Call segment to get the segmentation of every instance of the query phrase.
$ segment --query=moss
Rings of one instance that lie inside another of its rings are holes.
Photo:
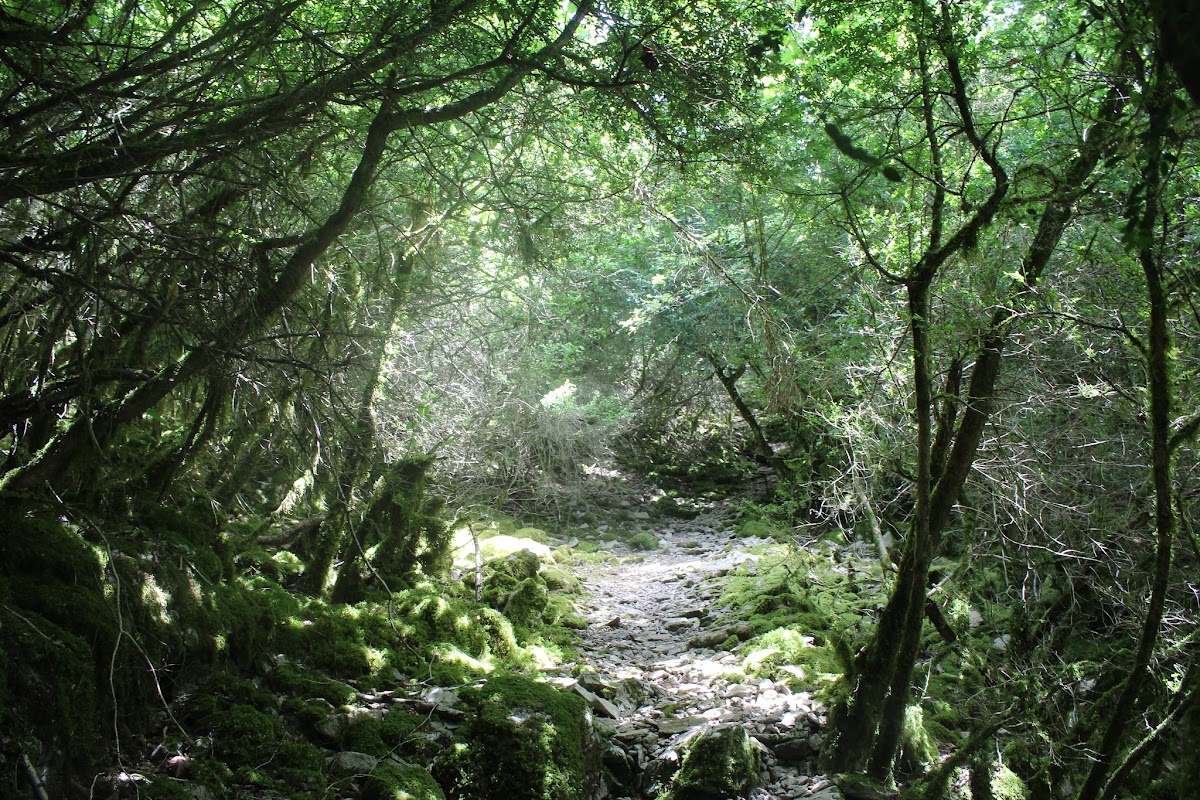
[[[700,800],[704,798],[745,796],[759,783],[760,755],[744,728],[731,726],[716,729],[697,736],[686,750],[679,770],[674,777],[669,795],[674,800]]]
[[[527,578],[519,584],[509,597],[504,608],[504,614],[515,622],[529,626],[533,625],[540,620],[549,602],[549,593],[544,584],[535,578]]]
[[[506,658],[515,653],[519,648],[514,629],[510,620],[494,609],[485,608],[478,611],[476,617],[487,638],[488,650],[497,657]]]
[[[640,532],[629,537],[627,544],[633,549],[639,551],[648,551],[658,549],[660,543],[657,537],[647,532]]]
[[[319,748],[307,741],[289,741],[280,745],[276,759],[281,768],[297,771],[315,773],[320,773],[324,765],[324,759]]]
[[[905,772],[912,774],[923,772],[930,765],[936,762],[940,754],[936,743],[925,728],[924,724],[923,711],[920,705],[911,705],[906,708],[901,735],[900,755],[901,765]]]
[[[537,576],[542,566],[542,559],[529,549],[522,549],[500,559],[495,559],[487,565],[494,572],[508,575],[519,581]]]
[[[740,538],[753,538],[771,539],[778,538],[782,533],[780,529],[774,525],[768,522],[756,519],[745,519],[736,527],[736,535]]]
[[[278,743],[278,724],[276,718],[246,704],[237,704],[225,712],[219,713],[213,721],[212,735],[214,755],[233,766],[262,764],[271,759]]]
[[[335,705],[341,705],[349,702],[355,697],[355,689],[347,684],[334,680],[296,665],[282,664],[270,673],[269,682],[276,690],[294,696],[288,699],[298,699],[321,698]]]
[[[214,586],[207,596],[210,615],[206,632],[211,639],[214,655],[225,657],[244,668],[250,666],[259,654],[268,650],[276,630],[276,618],[270,604],[266,602],[264,597],[256,594],[237,582]]]
[[[367,754],[380,758],[388,754],[391,748],[385,743],[382,734],[382,721],[374,716],[362,715],[353,719],[347,731],[343,749]]]
[[[98,675],[91,643],[34,612],[23,608],[20,619],[6,614],[0,625],[0,716],[0,736],[31,735],[46,743],[72,750],[83,764],[100,757],[109,731],[104,719],[102,694],[98,689]],[[15,609],[12,599],[0,591],[0,601],[9,609]]]
[[[1005,766],[1001,766],[992,776],[991,784],[994,800],[1027,800],[1029,794],[1028,789],[1019,776]]]
[[[149,785],[139,792],[139,796],[148,800],[194,800],[194,795],[188,784],[179,780],[163,776],[157,776]]]
[[[524,527],[515,531],[513,534],[516,538],[522,538],[527,539],[544,544],[548,542],[549,537],[546,531],[542,529],[534,527]]]
[[[374,770],[365,782],[362,795],[365,800],[445,800],[445,795],[429,771],[417,766],[404,766],[384,761]]]
[[[751,639],[740,649],[743,656],[742,669],[749,676],[785,680],[798,686],[811,687],[833,682],[839,678],[843,670],[837,656],[829,646],[815,646],[813,636],[807,635],[803,629],[796,627],[785,627],[773,629]]]
[[[570,573],[556,567],[550,566],[544,568],[540,574],[548,589],[573,594],[582,592],[582,584],[580,580]]]
[[[581,630],[587,627],[587,621],[577,614],[575,603],[567,597],[560,595],[550,595],[544,614],[544,619],[547,624],[560,626],[576,630]]]
[[[353,607],[329,605],[313,600],[295,616],[282,622],[276,634],[276,650],[308,666],[339,677],[354,678],[370,674],[373,666],[364,639],[365,632]]]
[[[472,705],[475,712],[459,732],[461,739],[435,762],[434,774],[453,800],[488,800],[501,797],[517,800],[572,800],[589,795],[597,760],[587,724],[584,700],[572,693],[516,676],[501,676],[491,679],[477,690],[465,692],[462,699]]]
[[[407,743],[415,732],[421,728],[426,722],[425,717],[411,713],[399,708],[392,708],[383,718],[380,729],[381,739],[392,749],[398,748]]]

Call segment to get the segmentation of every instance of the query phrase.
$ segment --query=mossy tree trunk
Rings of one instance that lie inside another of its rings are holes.
[[[705,358],[713,368],[714,374],[722,385],[739,415],[748,426],[756,449],[781,482],[789,482],[792,477],[791,471],[782,458],[776,453],[767,439],[753,411],[746,402],[737,386],[738,381],[745,371],[746,367],[731,368],[725,364],[712,353],[704,353]]]
[[[822,769],[835,772],[865,771],[883,781],[891,777],[921,638],[930,564],[977,455],[990,413],[1003,356],[1017,313],[1041,278],[1073,212],[1073,206],[1091,173],[1122,135],[1116,124],[1123,112],[1126,94],[1119,88],[1111,89],[1101,104],[1094,128],[1080,145],[1044,207],[1033,239],[1020,267],[1021,280],[1004,303],[995,306],[981,336],[964,399],[959,404],[962,414],[939,414],[938,423],[957,427],[932,434],[934,404],[930,388],[929,292],[943,264],[952,256],[971,251],[982,230],[993,221],[1010,183],[997,154],[976,128],[970,99],[953,42],[948,38],[952,28],[943,5],[938,36],[930,36],[935,12],[919,2],[916,20],[926,135],[934,185],[927,248],[905,278],[889,273],[868,251],[867,260],[883,274],[905,284],[908,293],[915,392],[913,412],[917,427],[917,477],[913,488],[915,507],[897,577],[871,640],[855,660],[851,696],[833,715],[830,739],[822,756]],[[934,111],[941,95],[934,85],[930,63],[933,46],[940,50],[951,85],[949,93],[971,147],[991,172],[993,184],[990,196],[953,235],[944,235],[946,184]],[[935,441],[939,460],[935,484],[932,459]],[[1118,56],[1118,75],[1127,55]]]
[[[1087,777],[1076,796],[1078,800],[1095,800],[1100,796],[1122,741],[1126,738],[1129,718],[1150,677],[1151,662],[1162,623],[1170,576],[1175,519],[1172,503],[1172,386],[1175,379],[1170,362],[1171,341],[1166,270],[1163,263],[1162,242],[1157,233],[1167,165],[1164,140],[1169,133],[1171,101],[1175,86],[1165,76],[1165,64],[1157,63],[1155,84],[1148,93],[1149,130],[1142,139],[1144,159],[1141,180],[1145,205],[1136,224],[1127,235],[1137,247],[1137,256],[1145,279],[1149,317],[1145,344],[1139,344],[1145,363],[1148,386],[1148,420],[1150,428],[1150,469],[1154,500],[1155,557],[1147,608],[1133,661],[1118,696],[1106,713],[1107,721]]]

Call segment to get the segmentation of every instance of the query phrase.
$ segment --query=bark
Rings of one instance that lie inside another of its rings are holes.
[[[211,339],[190,350],[183,358],[160,369],[154,377],[88,416],[79,415],[28,462],[0,477],[0,491],[31,489],[56,480],[84,453],[94,448],[102,449],[118,431],[139,418],[186,382],[217,365],[223,353],[234,350],[253,333],[264,329],[311,279],[313,265],[337,241],[364,204],[378,167],[385,155],[388,138],[393,132],[465,117],[501,99],[544,60],[555,57],[573,37],[591,7],[586,1],[577,5],[574,15],[560,34],[536,54],[537,59],[511,67],[490,85],[456,101],[431,109],[395,109],[390,101],[382,103],[367,132],[361,157],[336,210],[298,245],[274,278],[264,275],[264,283],[239,313],[215,328]],[[509,63],[507,57],[501,57],[491,68]]]
[[[918,481],[914,490],[917,502],[896,584],[880,616],[873,639],[856,660],[856,681],[846,705],[833,717],[831,741],[822,755],[825,771],[867,771],[876,778],[890,777],[904,711],[911,693],[911,678],[920,643],[929,565],[973,465],[990,413],[1002,360],[1016,312],[1041,277],[1071,217],[1071,209],[1089,175],[1121,135],[1115,124],[1124,109],[1124,93],[1116,86],[1107,95],[1097,123],[1043,211],[1035,237],[1022,265],[1023,282],[993,314],[981,339],[958,424],[935,486],[925,483],[920,471],[927,468],[930,444],[921,429],[932,406],[930,397],[918,397],[915,406],[918,417]],[[954,89],[952,95],[964,125],[964,134],[993,173],[993,193],[967,224],[941,245],[942,222],[937,213],[942,206],[935,191],[929,246],[908,279],[910,315],[929,312],[922,303],[913,303],[920,281],[932,282],[945,260],[975,239],[996,213],[1009,185],[1006,173],[975,129],[965,86],[953,48],[943,48]],[[931,113],[931,89],[926,85],[926,122],[936,174],[941,175]],[[911,316],[913,328],[914,369],[925,369],[917,353],[925,346],[917,338],[925,334],[917,316]],[[923,380],[917,375],[916,392],[928,392],[928,372]],[[921,51],[922,72],[928,74],[925,50]],[[921,498],[925,486],[927,503]]]
[[[735,408],[750,430],[756,449],[770,467],[780,481],[789,481],[792,476],[791,471],[770,445],[753,411],[745,401],[737,387],[737,382],[745,370],[745,366],[735,369],[731,369],[722,363],[714,354],[705,352],[704,356],[709,362]]]
[[[873,779],[889,781],[900,742],[913,672],[917,658],[924,619],[929,568],[933,555],[929,508],[932,478],[932,423],[933,403],[931,374],[932,348],[929,329],[929,312],[930,282],[918,279],[909,285],[909,312],[912,328],[914,394],[914,413],[917,425],[917,466],[914,490],[915,505],[901,569],[905,577],[896,596],[900,603],[897,614],[901,628],[900,640],[889,677],[868,773]]]
[[[1146,199],[1138,234],[1140,242],[1139,259],[1146,282],[1149,322],[1145,352],[1149,399],[1148,418],[1150,427],[1151,475],[1154,492],[1154,521],[1156,533],[1155,565],[1147,608],[1133,663],[1115,703],[1108,710],[1108,722],[1096,751],[1093,764],[1076,800],[1096,800],[1100,794],[1120,745],[1126,734],[1127,722],[1150,676],[1150,664],[1161,627],[1169,583],[1175,522],[1172,501],[1171,414],[1173,377],[1169,361],[1170,337],[1168,293],[1164,285],[1164,267],[1155,249],[1154,231],[1159,211],[1159,196],[1162,190],[1163,140],[1168,125],[1166,105],[1169,96],[1161,84],[1152,95],[1149,135],[1145,137],[1146,165],[1142,174]]]
[[[54,480],[82,452],[94,445],[102,447],[123,427],[141,416],[195,375],[215,366],[222,353],[235,347],[274,318],[310,279],[313,264],[342,234],[365,201],[376,170],[383,157],[390,130],[387,125],[389,110],[381,108],[370,127],[361,157],[336,210],[295,250],[274,281],[262,287],[240,313],[223,325],[216,326],[213,337],[205,344],[192,350],[180,361],[165,367],[125,398],[119,398],[91,417],[79,416],[27,464],[8,473],[0,482],[0,490],[29,489]]]

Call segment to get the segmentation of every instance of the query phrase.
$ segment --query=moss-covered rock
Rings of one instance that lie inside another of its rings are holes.
[[[544,584],[536,578],[527,578],[521,582],[509,596],[504,608],[504,614],[510,619],[520,624],[531,626],[540,620],[549,602],[549,593]]]
[[[543,561],[548,562],[552,559],[552,548],[545,544],[533,540],[502,534],[482,541],[479,546],[484,559],[503,558],[526,549]]]
[[[499,676],[463,696],[474,712],[459,732],[459,740],[436,761],[432,772],[451,800],[491,800],[496,797],[517,800],[576,800],[590,795],[598,776],[598,753],[590,732],[584,700],[575,694],[517,676]]]
[[[542,568],[543,560],[538,554],[528,549],[522,549],[503,557],[491,560],[486,566],[490,573],[507,575],[519,581],[536,576]]]
[[[446,800],[443,791],[428,770],[417,766],[406,766],[390,762],[382,762],[371,773],[364,785],[362,796],[365,800]]]
[[[627,544],[631,549],[639,551],[649,551],[658,549],[660,543],[659,538],[648,532],[640,532],[628,537]]]
[[[759,783],[760,753],[744,728],[733,726],[712,728],[691,740],[686,748],[679,770],[673,779],[670,794],[671,800],[708,800],[746,796]]]
[[[383,739],[382,730],[382,720],[370,715],[358,715],[351,721],[347,731],[344,743],[344,749],[368,754],[375,757],[380,758],[388,754],[391,748]]]
[[[736,535],[741,538],[755,538],[770,539],[780,537],[782,532],[779,528],[768,522],[757,519],[746,519],[739,523],[736,529]]]
[[[251,766],[269,761],[277,746],[279,737],[278,722],[276,718],[248,704],[237,704],[213,717],[211,734],[214,755],[232,766]]]
[[[557,567],[549,566],[544,568],[540,574],[548,589],[560,592],[575,594],[582,591],[582,584],[580,580],[570,573]]]

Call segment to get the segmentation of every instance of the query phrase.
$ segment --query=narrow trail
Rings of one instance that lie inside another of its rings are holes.
[[[693,519],[642,524],[661,540],[658,549],[642,553],[619,552],[613,561],[580,564],[576,569],[586,591],[581,610],[590,622],[577,644],[586,670],[579,680],[582,687],[602,699],[592,702],[599,723],[611,731],[615,746],[605,753],[605,761],[620,785],[608,787],[608,798],[652,798],[678,766],[680,744],[707,728],[723,725],[740,725],[762,746],[761,785],[749,796],[754,800],[789,800],[808,797],[839,797],[829,781],[813,773],[826,715],[807,692],[793,692],[785,683],[747,678],[740,670],[741,658],[735,653],[715,649],[732,635],[744,639],[750,634],[715,603],[721,593],[720,579],[746,562],[756,563],[760,556],[750,551],[767,540],[736,537],[732,518],[719,507]]]

